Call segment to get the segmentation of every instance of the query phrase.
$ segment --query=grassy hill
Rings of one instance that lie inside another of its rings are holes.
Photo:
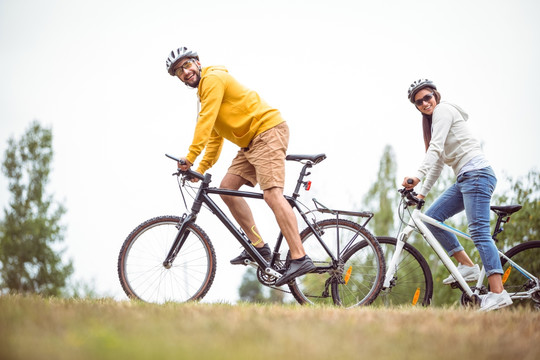
[[[281,359],[285,358],[320,359],[495,359],[508,357],[514,359],[540,359],[540,313],[519,309],[504,309],[496,312],[482,313],[461,308],[393,309],[367,307],[347,310],[333,307],[312,307],[247,304],[236,305],[199,303],[156,305],[107,299],[97,300],[59,299],[8,295],[0,297],[0,359]]]

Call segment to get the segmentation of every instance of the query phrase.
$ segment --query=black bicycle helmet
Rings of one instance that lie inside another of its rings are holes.
[[[433,82],[427,79],[420,79],[418,80],[413,82],[410,86],[408,90],[408,98],[411,103],[414,103],[414,99],[417,92],[427,87],[437,90],[436,86]]]
[[[197,52],[189,50],[187,47],[179,47],[179,48],[170,52],[168,57],[166,61],[166,65],[168,73],[172,76],[175,76],[174,70],[174,66],[182,59],[187,57],[192,58],[199,60],[199,56],[198,56]]]

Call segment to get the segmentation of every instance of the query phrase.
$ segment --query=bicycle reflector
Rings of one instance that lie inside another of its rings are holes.
[[[308,181],[304,183],[305,190],[308,191],[310,190],[312,182],[311,184],[311,181]]]
[[[503,284],[504,285],[510,275],[510,273],[512,269],[511,265],[505,272],[502,278],[502,282]]]
[[[413,307],[414,306],[417,304],[420,294],[420,288],[417,288],[414,295],[412,303]]]
[[[352,266],[350,266],[347,271],[345,276],[344,279],[345,284],[347,284],[351,276],[352,270]]]

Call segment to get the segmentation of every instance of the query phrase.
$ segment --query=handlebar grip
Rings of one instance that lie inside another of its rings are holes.
[[[189,175],[187,176],[193,178],[197,178],[204,181],[205,177],[205,176],[201,174],[190,169],[186,171],[181,171],[183,170],[178,169],[179,171],[172,175],[178,175],[182,174]],[[164,155],[171,159],[176,161],[182,165],[185,165],[185,161],[182,160],[167,154]]]
[[[409,178],[407,181],[408,184],[413,184],[414,180],[413,182],[413,179]]]
[[[167,156],[167,157],[176,161],[182,165],[185,165],[186,164],[184,160],[180,159],[178,159],[170,155],[166,154],[164,155]]]

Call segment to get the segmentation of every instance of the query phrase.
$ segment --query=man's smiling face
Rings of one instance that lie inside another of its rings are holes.
[[[196,59],[190,58],[184,58],[177,63],[174,68],[174,72],[177,77],[183,82],[187,85],[193,88],[197,88],[200,81],[200,63]]]

